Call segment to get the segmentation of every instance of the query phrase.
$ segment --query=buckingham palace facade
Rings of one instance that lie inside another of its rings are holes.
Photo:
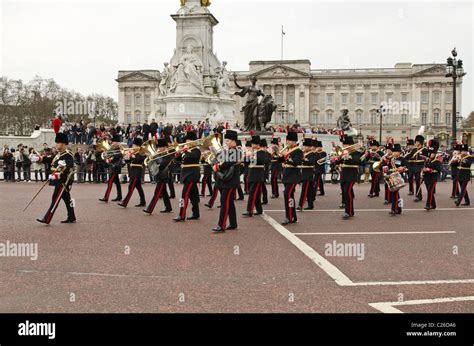
[[[311,62],[307,60],[278,60],[276,61],[250,61],[249,71],[236,71],[238,83],[242,86],[247,85],[250,76],[255,75],[258,79],[257,84],[263,89],[264,93],[273,95],[278,106],[272,120],[273,124],[292,124],[297,120],[301,125],[330,129],[334,128],[338,117],[343,109],[348,109],[352,123],[362,136],[379,136],[379,111],[382,105],[383,125],[383,138],[389,136],[398,141],[415,137],[421,125],[425,125],[425,135],[438,137],[444,142],[448,143],[452,121],[452,80],[445,77],[446,72],[445,64],[424,64],[398,63],[392,68],[340,69],[311,69]],[[157,96],[161,72],[154,70],[142,71],[119,71],[118,85],[119,89],[119,121],[123,123],[134,123],[153,118],[166,122],[166,116],[155,109],[154,100]],[[240,111],[245,101],[236,95],[234,117],[241,124],[243,115]],[[462,78],[459,78],[457,88],[457,109],[462,109],[461,96]],[[234,89],[233,81],[231,77],[231,85]]]

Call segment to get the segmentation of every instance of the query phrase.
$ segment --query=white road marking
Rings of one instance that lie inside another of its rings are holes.
[[[405,234],[453,234],[457,232],[455,231],[395,231],[393,232],[328,232],[306,233],[292,233],[295,235],[300,235],[298,236],[305,235],[382,235]]]
[[[401,285],[417,285],[440,284],[457,284],[474,283],[474,279],[450,279],[446,280],[429,280],[397,281],[385,281],[363,282],[352,282],[351,286],[378,286]]]
[[[452,302],[474,301],[474,296],[468,296],[466,297],[455,297],[443,298],[425,299],[417,300],[389,302],[385,302],[369,303],[369,307],[370,306],[382,312],[387,313],[404,313],[400,310],[395,308],[394,306],[418,305],[425,304],[447,303]]]
[[[263,219],[267,222],[284,237],[289,241],[308,257],[333,279],[338,285],[343,286],[348,286],[352,284],[352,281],[343,273],[336,267],[327,260],[299,238],[292,233],[284,227],[271,217],[265,214],[262,214]]]
[[[298,212],[303,214],[309,212],[342,212],[345,210],[343,209],[314,209],[312,210],[305,210],[302,212]],[[438,208],[432,212],[441,211],[452,211],[457,210],[459,211],[474,210],[474,208]],[[355,209],[355,212],[388,212],[390,208],[386,208],[384,209]],[[403,208],[403,211],[427,211],[423,208],[411,209],[407,208]],[[267,210],[266,209],[263,211],[268,212],[283,212],[286,210],[271,210],[273,209]]]
[[[301,251],[315,263],[324,271],[340,286],[377,286],[400,285],[420,285],[443,284],[455,284],[474,283],[474,279],[454,279],[442,280],[394,281],[354,282],[335,266],[322,256],[315,250],[283,226],[265,212],[262,215],[263,219],[273,227],[277,231]]]

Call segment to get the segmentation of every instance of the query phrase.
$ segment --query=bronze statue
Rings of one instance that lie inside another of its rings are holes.
[[[257,79],[255,76],[250,77],[251,85],[242,88],[236,81],[236,75],[234,72],[234,83],[237,88],[242,90],[233,94],[244,98],[248,93],[246,104],[242,107],[242,112],[244,112],[244,124],[246,131],[254,130],[258,131],[262,131],[262,123],[264,126],[271,120],[271,116],[276,107],[273,103],[273,99],[269,94],[266,98],[263,90],[256,85]],[[260,96],[264,97],[265,102],[259,105],[258,98]]]
[[[348,114],[349,111],[346,109],[342,109],[342,113],[338,119],[337,120],[337,129],[342,131],[349,136],[354,136],[358,134],[357,130],[353,128],[350,118]]]

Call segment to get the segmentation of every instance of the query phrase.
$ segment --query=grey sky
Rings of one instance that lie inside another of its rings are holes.
[[[468,73],[464,80],[462,113],[463,117],[474,109],[473,100],[474,89],[473,84],[473,23],[474,10],[472,1],[460,2],[389,2],[323,1],[213,0],[210,9],[220,22],[215,29],[214,48],[221,60],[227,60],[231,70],[247,70],[249,60],[280,59],[280,36],[281,24],[285,27],[285,59],[310,59],[313,69],[338,68],[393,67],[396,62],[428,63],[444,63],[455,45]],[[86,0],[38,1],[0,0],[0,73],[11,78],[31,79],[36,75],[53,78],[63,86],[85,94],[95,92],[104,93],[117,99],[117,85],[115,80],[118,70],[135,69],[162,69],[163,62],[170,60],[175,44],[175,24],[170,15],[179,9],[179,0],[150,0],[136,1]]]

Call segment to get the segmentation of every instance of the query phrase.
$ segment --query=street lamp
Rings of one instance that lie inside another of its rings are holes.
[[[385,110],[383,107],[383,105],[382,104],[376,112],[379,114],[379,125],[380,126],[379,131],[379,143],[382,143],[382,129],[383,117]]]
[[[463,63],[461,59],[457,60],[457,52],[455,47],[451,52],[452,56],[447,58],[446,73],[447,71],[446,77],[451,77],[453,80],[452,105],[453,103],[452,120],[452,140],[451,144],[453,149],[456,142],[457,134],[457,123],[456,100],[456,82],[457,78],[460,78],[466,75],[463,68]]]

